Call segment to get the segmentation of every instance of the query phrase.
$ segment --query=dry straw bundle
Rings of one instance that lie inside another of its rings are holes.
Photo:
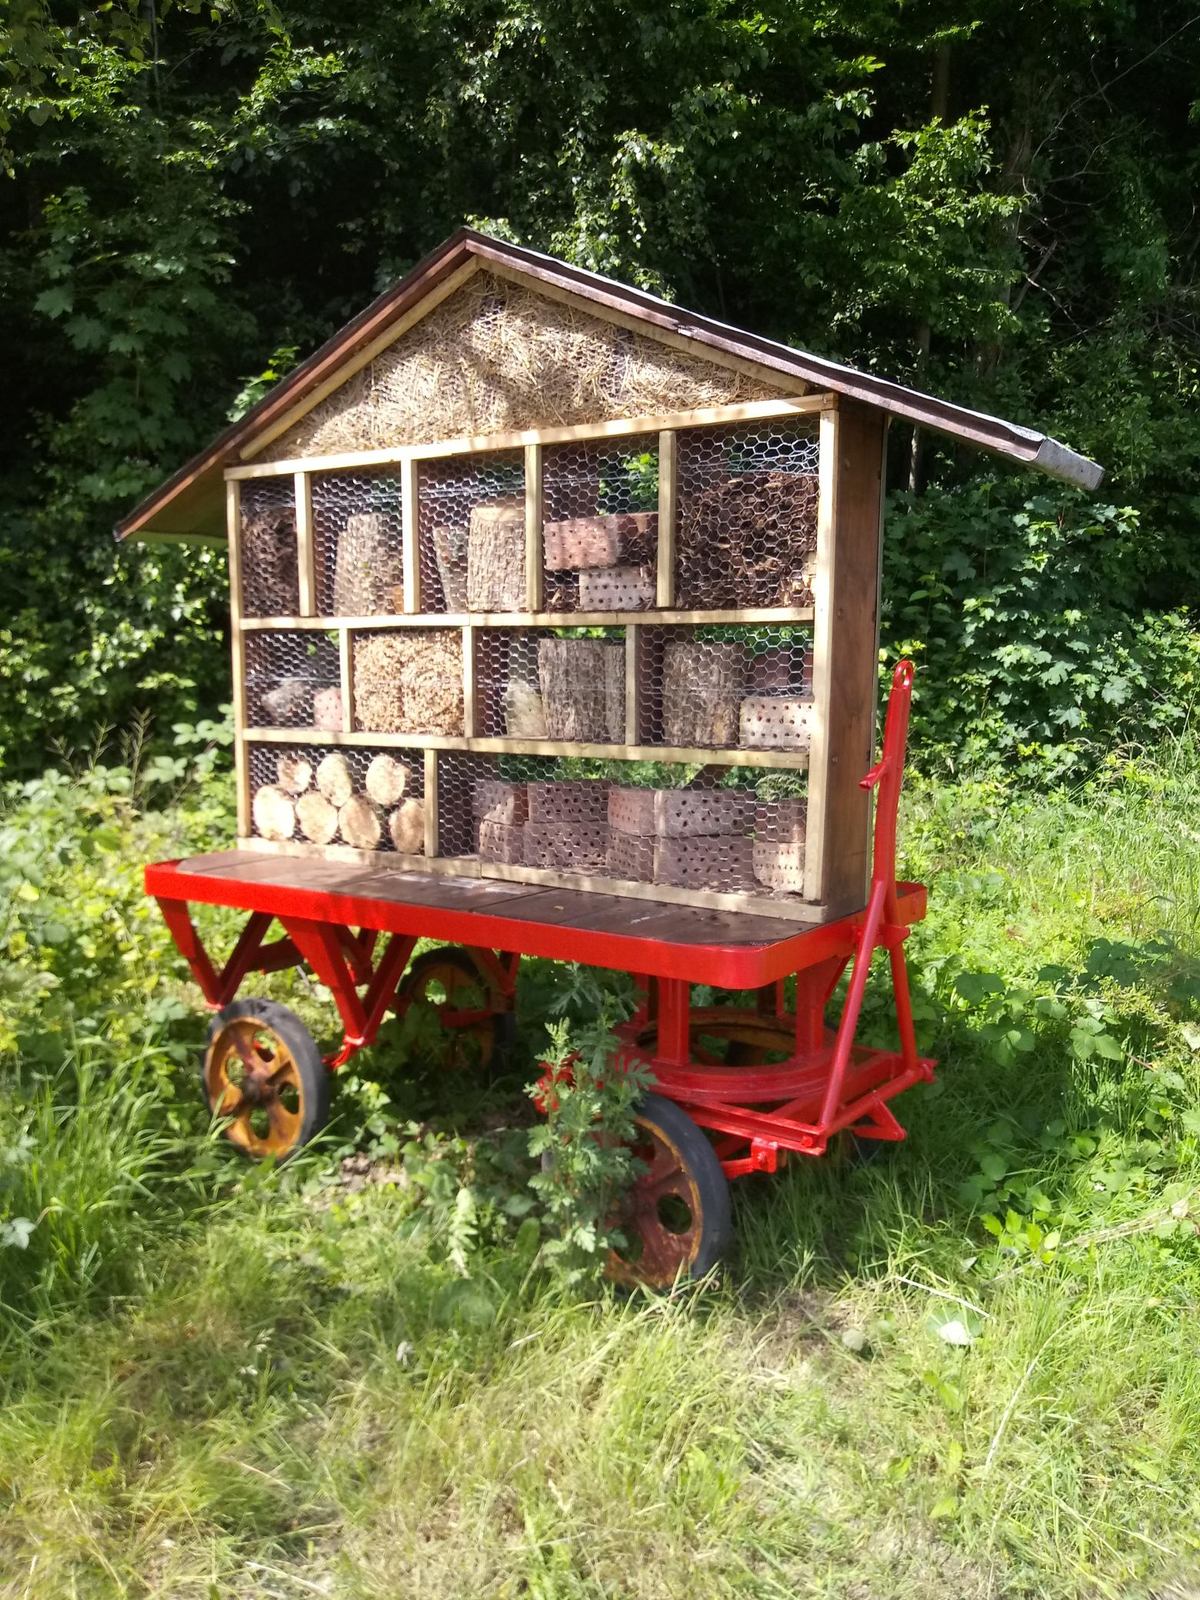
[[[276,440],[267,454],[279,459],[598,421],[774,398],[784,390],[713,363],[678,352],[645,335],[632,332],[482,271]]]

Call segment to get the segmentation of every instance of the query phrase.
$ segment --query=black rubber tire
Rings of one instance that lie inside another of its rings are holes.
[[[243,1019],[261,1023],[274,1032],[285,1045],[295,1064],[302,1088],[299,1129],[287,1149],[274,1153],[278,1162],[285,1161],[309,1144],[327,1125],[330,1113],[330,1075],[315,1039],[303,1022],[287,1007],[277,1002],[258,998],[235,1000],[215,1015],[210,1022],[205,1050],[200,1063],[200,1084],[202,1096],[211,1114],[214,1109],[209,1091],[208,1076],[209,1057],[216,1039],[228,1023]],[[235,1139],[230,1140],[251,1159],[262,1159],[254,1150],[246,1149]]]
[[[457,946],[444,946],[424,952],[414,960],[402,979],[397,992],[405,998],[410,998],[419,985],[422,977],[432,967],[450,965],[458,970],[480,989],[485,997],[490,997],[491,987],[488,979],[479,969],[467,950]],[[493,1071],[501,1066],[515,1039],[515,1017],[512,1011],[492,1012],[492,1047],[479,1062],[480,1070]]]
[[[713,1269],[727,1252],[733,1240],[732,1212],[729,1185],[717,1155],[704,1132],[680,1106],[662,1096],[647,1094],[639,1104],[634,1116],[638,1126],[658,1136],[676,1150],[693,1190],[700,1216],[699,1234],[690,1258],[677,1264],[674,1270],[656,1275],[640,1271],[636,1261],[610,1260],[609,1275],[621,1281],[644,1283],[657,1288],[670,1288],[681,1266],[683,1278],[699,1279]]]

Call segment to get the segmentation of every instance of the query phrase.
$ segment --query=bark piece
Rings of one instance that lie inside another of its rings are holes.
[[[343,839],[349,844],[357,848],[372,850],[377,848],[382,835],[382,828],[379,808],[364,795],[353,795],[340,808],[338,815],[338,825]]]
[[[738,642],[668,642],[664,645],[662,698],[664,741],[667,745],[688,748],[736,745],[738,737],[739,714],[745,683],[745,650]]]
[[[334,611],[337,616],[365,616],[386,613],[391,609],[391,591],[403,578],[399,533],[394,517],[385,512],[364,512],[349,516],[337,540],[334,582]]]
[[[323,845],[332,842],[338,832],[338,810],[320,791],[312,790],[302,795],[296,805],[296,813],[301,833],[312,842]]]
[[[273,785],[263,785],[255,792],[252,804],[252,816],[254,825],[260,835],[268,840],[279,841],[291,839],[295,831],[296,815],[292,799],[281,789]]]
[[[468,609],[473,612],[510,612],[526,610],[525,541],[525,502],[523,493],[499,496],[475,505],[471,511],[468,538]]]
[[[283,755],[278,758],[276,769],[278,787],[290,795],[299,795],[310,787],[313,777],[313,769],[310,761],[303,757]]]
[[[424,835],[425,813],[423,800],[411,796],[388,816],[389,835],[396,851],[405,854],[422,854],[424,850]]]
[[[535,687],[520,680],[511,680],[505,687],[503,697],[503,711],[506,736],[512,738],[543,739],[547,737],[545,711],[542,696]]]
[[[624,736],[624,646],[599,639],[542,639],[538,646],[538,669],[548,738],[576,742],[620,742]]]
[[[377,804],[385,808],[397,805],[402,798],[412,779],[412,769],[405,761],[380,753],[373,758],[367,769],[364,785],[367,796]]]
[[[327,800],[339,809],[349,801],[353,792],[353,783],[349,763],[344,755],[334,752],[324,757],[317,767],[316,774],[317,787]]]
[[[463,612],[468,609],[468,551],[469,529],[464,526],[437,525],[432,528],[432,539],[435,557],[447,612]]]

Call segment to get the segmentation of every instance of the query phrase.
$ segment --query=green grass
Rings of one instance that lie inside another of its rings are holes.
[[[8,1060],[0,1100],[0,1217],[41,1216],[26,1250],[0,1249],[0,1597],[519,1597],[960,1597],[1188,1595],[1200,1570],[1200,1240],[1200,1054],[1200,759],[1181,748],[1108,769],[1085,793],[1047,798],[974,786],[916,786],[907,803],[905,870],[931,884],[930,919],[910,942],[924,1045],[941,1061],[938,1084],[909,1093],[899,1109],[912,1137],[871,1165],[830,1158],[736,1186],[739,1252],[721,1281],[670,1298],[564,1297],[485,1195],[521,1184],[495,1156],[526,1110],[512,1083],[455,1096],[411,1078],[395,1043],[364,1062],[328,1144],[281,1174],[258,1174],[225,1156],[190,1101],[190,1056],[204,1026],[156,922],[141,916],[135,869],[148,855],[187,848],[212,824],[186,805],[156,818],[103,794],[99,854],[68,847],[42,867],[37,901],[20,898],[17,868],[6,886]],[[409,1165],[414,1181],[351,1192],[328,1181],[347,1142],[385,1149],[408,1118],[468,1135]],[[444,1206],[414,1208],[414,1190],[441,1178],[484,1196],[469,1259],[483,1314],[454,1302]],[[75,795],[18,799],[7,825],[30,839],[98,825]],[[522,996],[527,1051],[562,974],[531,965]],[[273,990],[330,1030],[321,997],[287,974]],[[953,1317],[974,1337],[957,1347],[938,1332]],[[886,1031],[886,1004],[876,989],[868,1025]]]

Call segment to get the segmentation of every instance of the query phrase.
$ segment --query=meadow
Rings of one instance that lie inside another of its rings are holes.
[[[555,1008],[583,1021],[596,995],[571,968],[531,962],[522,980],[518,1041],[504,1072],[488,1080],[440,1072],[420,1020],[391,1031],[342,1078],[325,1141],[281,1171],[247,1166],[225,1149],[196,1094],[205,1012],[140,885],[140,865],[229,836],[230,784],[211,757],[95,762],[9,790],[0,835],[0,1597],[186,1600],[505,1596],[550,1599],[839,1596],[839,1600],[1190,1595],[1200,1580],[1200,1382],[1196,1364],[1200,1266],[1200,751],[1186,741],[1112,755],[1084,786],[1048,795],[1001,783],[914,781],[905,799],[902,870],[930,884],[930,917],[910,941],[922,1046],[939,1060],[938,1080],[899,1103],[910,1139],[867,1163],[846,1151],[734,1187],[738,1251],[719,1278],[666,1295],[569,1292],[539,1252],[546,1227],[528,1179],[529,1084]],[[268,983],[328,1039],[334,1011],[317,986],[289,973]],[[873,995],[869,1026],[887,1032],[882,989]]]

